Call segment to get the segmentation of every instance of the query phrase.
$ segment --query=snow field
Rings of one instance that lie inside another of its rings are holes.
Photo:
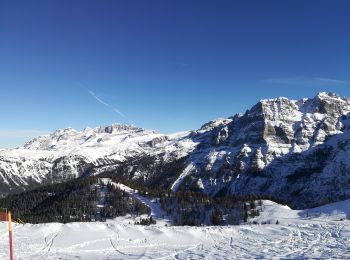
[[[255,220],[259,223],[270,220],[272,224],[211,227],[166,227],[164,223],[151,226],[138,226],[128,223],[131,217],[119,218],[102,223],[80,223],[60,224],[54,223],[37,225],[27,224],[14,226],[14,243],[15,259],[119,259],[257,259],[287,259],[304,258],[350,259],[350,221],[343,217],[349,217],[350,205],[350,200],[305,211],[296,211],[269,201],[263,201],[263,213]],[[8,245],[6,223],[0,223],[0,259],[8,259]],[[278,218],[280,225],[274,224]]]

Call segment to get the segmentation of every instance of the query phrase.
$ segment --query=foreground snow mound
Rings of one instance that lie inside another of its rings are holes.
[[[350,219],[350,200],[345,200],[347,201],[343,201],[326,205],[312,209],[303,211],[305,215],[305,212],[308,216],[313,217],[318,217],[336,219]]]
[[[300,210],[293,210],[288,206],[279,204],[273,201],[265,200],[262,207],[259,207],[260,211],[260,216],[250,219],[250,223],[254,222],[260,224],[274,224],[278,221],[279,223],[288,224],[305,223],[306,220],[325,221],[342,221],[346,219],[350,219],[350,200],[343,201],[322,206],[310,209]]]
[[[16,259],[142,259],[246,259],[257,258],[261,259],[282,258],[294,259],[307,258],[350,259],[350,220],[339,221],[338,217],[349,212],[350,200],[309,210],[308,213],[319,212],[319,216],[306,217],[306,211],[294,211],[287,207],[268,201],[263,202],[263,212],[259,218],[263,220],[264,218],[279,219],[280,224],[252,225],[247,225],[223,227],[192,227],[138,226],[127,224],[123,221],[115,220],[104,223],[78,223],[68,224],[16,225],[14,229],[14,250]],[[0,259],[7,259],[7,235],[5,223],[0,223]]]

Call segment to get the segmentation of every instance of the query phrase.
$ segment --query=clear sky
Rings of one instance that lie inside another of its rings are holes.
[[[329,91],[350,97],[350,0],[308,0],[278,1],[244,0],[240,1],[222,0],[122,0],[118,1],[98,0],[94,1],[82,0],[32,1],[0,0],[0,87],[1,91],[0,112],[0,147],[15,146],[39,134],[70,126],[79,130],[87,126],[108,125],[112,123],[128,123],[166,133],[199,128],[204,123],[212,119],[231,116],[239,112],[243,112],[261,99],[284,96],[295,99],[314,96],[321,91]]]

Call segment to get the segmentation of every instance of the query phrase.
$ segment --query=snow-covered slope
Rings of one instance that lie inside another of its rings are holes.
[[[96,260],[105,259],[264,259],[350,259],[350,221],[346,219],[341,221],[342,217],[349,213],[350,200],[306,211],[294,211],[287,207],[268,201],[263,202],[263,211],[257,222],[261,223],[269,218],[275,222],[267,224],[215,227],[166,227],[162,224],[148,227],[134,225],[118,220],[110,220],[105,223],[95,223],[49,224],[33,225],[29,224],[21,225],[17,224],[13,230],[15,259],[92,259]],[[0,223],[0,259],[6,259],[8,255],[7,227],[5,223]],[[275,224],[277,218],[279,225]]]
[[[200,189],[211,195],[225,194],[244,195],[264,195],[288,201],[295,209],[321,205],[328,202],[350,199],[350,163],[348,159],[350,154],[350,100],[331,93],[320,93],[312,99],[292,100],[285,98],[262,100],[244,114],[239,114],[227,119],[218,119],[205,124],[199,130],[170,135],[165,135],[131,126],[113,125],[106,127],[88,128],[80,132],[70,128],[56,131],[50,135],[38,137],[19,148],[0,151],[0,190],[3,194],[43,184],[62,181],[80,176],[108,172],[125,175],[124,177],[142,182],[146,185],[168,187],[175,191],[181,189]]]

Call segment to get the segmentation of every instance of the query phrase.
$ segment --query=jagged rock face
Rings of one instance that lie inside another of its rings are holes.
[[[114,172],[142,182],[146,185],[170,187],[174,190],[183,189],[199,189],[211,195],[231,194],[236,195],[265,195],[286,200],[296,208],[315,206],[328,201],[350,198],[350,163],[347,158],[350,154],[350,100],[328,93],[321,93],[312,99],[292,100],[285,98],[262,100],[244,114],[238,114],[230,118],[212,121],[204,125],[199,130],[169,136],[131,126],[113,125],[108,127],[86,128],[82,133],[70,128],[57,131],[50,135],[36,138],[18,149],[0,151],[0,181],[3,194],[9,193],[9,189],[22,190],[33,184],[38,185],[51,181],[58,182],[81,176],[106,172]]]
[[[199,182],[204,191],[213,195],[218,194],[251,195],[266,195],[286,200],[295,207],[315,206],[325,201],[330,201],[349,197],[350,165],[346,160],[348,131],[346,124],[350,107],[350,100],[332,94],[321,93],[313,99],[306,99],[295,101],[284,98],[269,100],[263,100],[243,115],[235,115],[230,122],[215,127],[204,135],[200,129],[193,137],[201,142],[194,154],[190,156],[190,160],[195,163],[195,171],[183,182],[183,187],[187,188]],[[340,152],[338,146],[339,141],[346,151]],[[221,132],[225,132],[225,139],[221,138]],[[342,176],[337,182],[338,176]]]

